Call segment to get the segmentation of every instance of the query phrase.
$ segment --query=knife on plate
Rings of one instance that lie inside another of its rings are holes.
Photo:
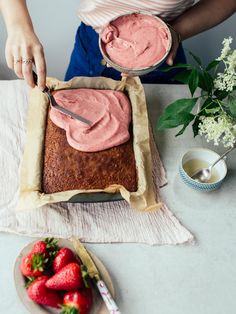
[[[52,107],[53,107],[64,114],[70,117],[71,118],[78,120],[89,125],[92,125],[92,122],[81,116],[63,107],[57,103],[55,99],[51,93],[49,88],[46,85],[45,88],[42,92],[46,94],[49,100]],[[37,74],[33,71],[33,75],[34,82],[37,86],[38,78]]]
[[[93,260],[90,255],[87,251],[86,249],[78,239],[72,238],[71,240],[73,244],[74,248],[82,262],[86,267],[89,275],[90,277],[95,283],[103,299],[110,314],[121,314],[121,313],[118,307],[110,293],[105,283],[102,279],[98,270]]]

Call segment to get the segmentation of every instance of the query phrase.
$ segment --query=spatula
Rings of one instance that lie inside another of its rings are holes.
[[[46,94],[50,102],[50,105],[57,110],[71,118],[78,120],[88,125],[92,125],[92,122],[81,116],[65,108],[57,103],[55,99],[51,93],[49,88],[46,85],[45,88],[42,92]],[[37,86],[38,78],[37,74],[33,71],[32,70],[33,74],[34,82]]]

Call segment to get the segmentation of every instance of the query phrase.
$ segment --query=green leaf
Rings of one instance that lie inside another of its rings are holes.
[[[198,88],[199,78],[199,72],[195,69],[193,69],[189,77],[189,81],[188,83],[191,94],[193,97],[194,91],[195,93],[197,86]]]
[[[182,128],[175,136],[178,136],[183,134],[186,128],[189,124],[195,117],[195,115],[191,114],[189,114],[189,118],[188,119],[185,123]]]
[[[206,71],[212,70],[211,69],[216,67],[221,61],[217,60],[215,60],[211,61],[208,65],[207,64]]]
[[[192,71],[190,70],[185,70],[183,71],[182,71],[174,76],[171,80],[174,81],[178,81],[185,84],[188,84],[189,80],[189,78],[191,74]]]
[[[212,98],[208,97],[204,102],[201,107],[201,110],[206,108],[207,107],[211,104],[213,104],[213,102]]]
[[[230,92],[225,91],[223,90],[224,91],[219,90],[215,90],[214,93],[214,94],[216,97],[217,98],[220,100],[222,100],[228,96]]]
[[[195,105],[198,98],[194,98],[190,99],[180,99],[172,103],[167,107],[166,108],[160,117],[157,124],[157,127],[160,131],[160,129],[169,128],[173,128],[183,124],[189,123],[193,118],[191,113],[190,115],[190,113]]]
[[[191,112],[191,111],[196,103],[198,98],[197,97],[195,98],[191,98],[181,99],[177,100],[172,103],[167,107],[166,108],[164,112],[165,112],[169,115],[173,115],[178,114],[184,112]]]
[[[199,72],[199,87],[206,91],[210,94],[211,93],[214,86],[214,84],[212,76],[206,71],[201,71],[203,72]]]
[[[72,304],[64,305],[66,304],[62,304],[59,306],[61,311],[60,310],[60,314],[77,314],[81,312],[77,310],[79,309],[78,308],[74,306],[70,305]]]
[[[164,118],[166,119],[162,119],[160,118],[157,126],[159,130],[167,128],[174,128],[180,125],[184,125],[187,124],[187,125],[193,120],[194,116],[193,114],[186,112],[181,113],[183,114],[178,114],[174,116],[169,116]]]
[[[192,128],[194,136],[195,138],[198,134],[199,128],[199,125],[200,121],[199,116],[195,116],[195,119],[193,125],[192,123]]]
[[[228,100],[229,109],[230,113],[233,118],[236,118],[236,98],[233,96],[229,95]]]
[[[189,124],[189,123],[185,124],[184,124],[180,131],[175,135],[176,137],[182,135],[184,132],[186,128]]]
[[[173,69],[180,68],[186,68],[191,69],[192,67],[193,66],[189,64],[180,63],[176,64],[177,65],[166,67],[168,68],[161,69],[162,72],[167,72]]]
[[[200,111],[195,117],[194,123],[192,124],[192,128],[194,136],[194,137],[198,135],[200,119],[200,116],[208,116],[216,114],[220,109],[219,104],[216,102],[210,97],[208,97],[203,103],[201,106]]]
[[[190,50],[189,53],[197,63],[201,66],[202,64],[201,60],[198,56],[194,55]]]
[[[207,113],[207,110],[212,109],[218,108],[219,107],[218,103],[217,103],[210,97],[208,97],[204,102],[201,107],[200,114],[201,115],[208,116],[211,114]]]
[[[218,108],[214,108],[208,109],[206,107],[205,112],[208,114],[214,114],[220,111],[220,107],[216,107]]]

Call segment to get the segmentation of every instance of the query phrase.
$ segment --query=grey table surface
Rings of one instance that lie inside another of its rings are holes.
[[[171,130],[155,133],[155,136],[163,162],[167,172],[168,185],[162,188],[162,194],[170,209],[195,236],[195,244],[172,246],[152,246],[140,244],[88,244],[88,248],[92,251],[103,261],[110,273],[116,290],[117,301],[123,314],[218,314],[236,314],[236,308],[236,196],[236,150],[227,158],[228,174],[221,188],[215,192],[205,193],[194,191],[183,184],[178,174],[178,167],[182,156],[190,147],[206,147],[211,148],[218,152],[223,152],[222,148],[217,148],[207,143],[200,137],[194,139],[190,128],[182,137],[175,137],[176,130]],[[18,298],[14,285],[13,274],[14,262],[21,249],[34,239],[33,238],[0,233],[0,313],[17,314],[28,313]],[[176,99],[189,96],[189,91],[185,85],[146,85],[145,90],[151,123],[155,126],[158,116],[163,109],[165,105]]]

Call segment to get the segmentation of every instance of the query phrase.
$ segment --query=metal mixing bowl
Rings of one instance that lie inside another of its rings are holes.
[[[105,27],[102,30],[99,35],[99,47],[103,57],[106,63],[113,68],[122,73],[140,76],[148,73],[152,71],[161,65],[166,59],[169,53],[172,46],[172,37],[171,32],[167,24],[160,18],[148,12],[138,11],[140,12],[131,12],[127,14],[121,15],[117,17],[109,22],[110,23],[122,16],[127,16],[135,13],[136,14],[149,15],[158,20],[166,29],[168,34],[169,40],[169,44],[166,52],[162,59],[161,59],[157,62],[151,66],[142,68],[127,68],[120,66],[109,59],[109,58],[104,48],[104,43],[102,42],[101,35],[102,34]]]

